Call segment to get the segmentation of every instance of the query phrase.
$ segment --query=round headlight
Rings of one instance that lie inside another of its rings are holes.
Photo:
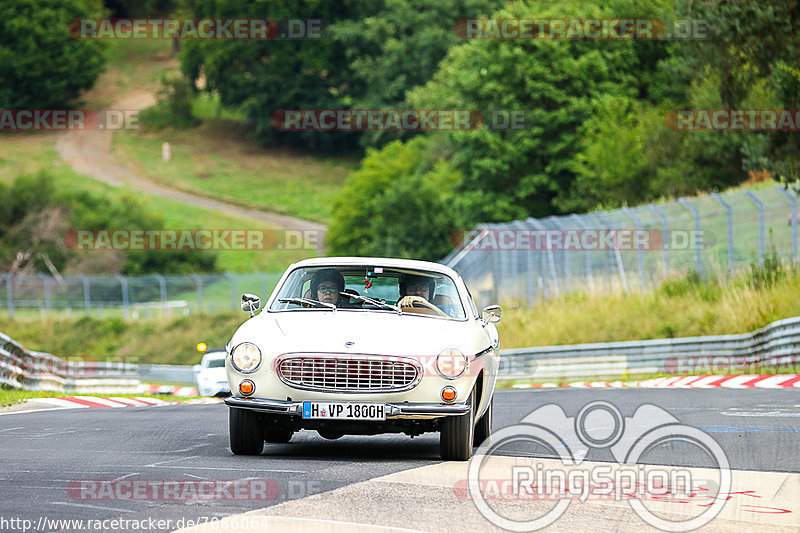
[[[442,377],[449,379],[455,379],[462,375],[468,366],[468,359],[463,353],[456,349],[447,349],[438,354],[436,362],[438,371]]]
[[[234,368],[240,372],[245,373],[250,373],[256,370],[259,366],[261,362],[261,353],[258,347],[254,344],[248,342],[244,342],[236,346],[232,352],[231,361]]]

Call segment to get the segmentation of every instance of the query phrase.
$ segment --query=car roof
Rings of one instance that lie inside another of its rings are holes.
[[[294,264],[293,267],[337,266],[360,265],[364,264],[396,268],[406,268],[423,270],[427,270],[448,275],[455,278],[460,277],[458,273],[448,266],[433,262],[407,259],[372,257],[324,257],[301,260]]]

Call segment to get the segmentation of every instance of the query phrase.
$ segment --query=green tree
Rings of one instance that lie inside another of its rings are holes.
[[[104,66],[103,42],[75,39],[69,35],[67,25],[72,19],[100,17],[101,13],[95,3],[78,0],[3,0],[0,4],[0,87],[0,108],[46,108],[67,106],[84,90],[92,87]]]
[[[773,98],[770,108],[797,109],[800,104],[800,21],[800,4],[795,0],[773,0],[769,2],[749,2],[745,0],[726,0],[728,1],[682,3],[678,8],[678,17],[708,20],[711,34],[709,40],[689,40],[681,42],[680,60],[673,62],[678,79],[699,79],[710,74],[718,83],[715,89],[719,96],[721,108],[743,108],[761,82],[767,82]],[[800,143],[795,132],[774,132],[768,134],[764,151],[760,155],[765,167],[783,181],[800,181]],[[754,158],[752,147],[760,142],[747,140],[735,146],[729,145],[715,159],[724,161],[726,167],[735,167],[735,171],[742,180],[747,176],[741,169],[750,167]]]
[[[574,196],[575,174],[573,158],[579,150],[583,124],[594,114],[596,98],[603,95],[634,98],[647,93],[643,83],[657,67],[652,58],[666,52],[666,44],[624,40],[591,41],[571,40],[479,40],[452,48],[431,82],[411,92],[408,97],[415,107],[475,109],[487,112],[494,110],[526,110],[525,128],[513,130],[481,128],[473,131],[455,132],[450,136],[453,147],[452,164],[465,176],[459,187],[472,202],[467,211],[477,221],[502,221],[529,216],[544,216],[562,211],[559,204]],[[583,17],[587,18],[652,17],[661,12],[658,3],[639,8],[632,2],[618,2],[611,8],[573,2],[536,8],[516,3],[495,14],[493,18],[550,18]]]
[[[291,40],[278,38],[269,40],[205,40],[187,41],[181,54],[182,71],[193,81],[205,75],[206,90],[219,93],[222,105],[243,109],[259,136],[266,141],[287,143],[313,148],[333,148],[357,145],[358,135],[349,133],[309,132],[281,132],[273,127],[271,120],[273,113],[282,109],[308,109],[339,108],[347,105],[352,88],[352,78],[343,47],[331,39],[327,32],[323,31],[320,39]],[[332,23],[353,17],[362,12],[371,12],[368,0],[353,0],[346,2],[334,0],[262,0],[254,3],[241,0],[186,0],[186,8],[196,17],[296,19],[319,19]]]
[[[333,38],[344,47],[353,79],[352,107],[362,109],[400,108],[408,106],[405,98],[406,92],[427,82],[433,75],[448,49],[461,42],[453,30],[454,24],[459,17],[468,18],[485,17],[505,3],[501,0],[386,0],[374,3],[374,15],[339,21],[331,28]],[[368,132],[363,137],[364,144],[374,146],[402,136],[393,132]]]
[[[327,241],[332,254],[387,256],[435,260],[445,256],[452,246],[450,239],[459,226],[457,200],[452,187],[460,180],[460,175],[452,169],[447,161],[435,158],[436,140],[428,137],[417,137],[407,142],[393,141],[380,150],[369,149],[360,169],[350,176],[334,203],[334,216],[328,230]]]

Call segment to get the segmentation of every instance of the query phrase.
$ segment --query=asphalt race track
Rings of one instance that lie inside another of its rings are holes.
[[[290,510],[309,497],[320,510],[331,492],[359,483],[424,467],[434,468],[441,463],[438,456],[438,434],[427,434],[413,439],[400,435],[369,437],[348,436],[331,442],[312,432],[296,433],[289,444],[267,444],[261,457],[233,456],[228,448],[227,406],[217,405],[182,405],[144,408],[53,410],[0,416],[0,531],[22,531],[21,520],[31,520],[32,530],[75,530],[69,527],[42,526],[41,519],[85,519],[169,520],[167,527],[146,528],[142,531],[172,531],[189,524],[284,504]],[[515,424],[538,407],[554,403],[572,418],[586,405],[599,400],[611,403],[627,418],[642,404],[652,404],[674,416],[679,422],[708,434],[722,447],[733,470],[800,474],[800,395],[797,390],[551,389],[543,390],[500,390],[495,396],[494,431]],[[151,493],[129,498],[81,492],[81,481],[133,480],[190,482],[239,480],[243,479],[267,481],[268,497],[259,499],[225,498],[212,501],[167,501]],[[324,514],[351,525],[370,524],[438,531],[448,526],[425,516],[409,517],[407,510],[423,505],[418,493],[396,490],[389,502],[381,498],[360,503],[357,511]],[[697,447],[674,445],[660,448],[651,462],[685,467],[714,467]],[[790,492],[787,498],[796,508],[784,510],[793,525],[800,525],[800,493]],[[591,449],[585,459],[598,462],[614,460],[607,449]],[[784,491],[796,491],[795,474],[792,483],[782,483],[771,496],[787,496]],[[462,523],[464,530],[489,528],[480,516],[471,523]],[[553,457],[551,449],[517,450],[523,454]],[[383,484],[379,488],[408,486]]]

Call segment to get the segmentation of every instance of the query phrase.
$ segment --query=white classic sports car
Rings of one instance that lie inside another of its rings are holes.
[[[348,257],[308,259],[291,265],[284,274],[260,314],[255,314],[261,307],[259,298],[246,293],[242,298],[242,309],[252,314],[226,345],[226,371],[232,395],[224,401],[229,406],[230,446],[234,454],[257,455],[263,451],[264,443],[285,443],[300,429],[316,430],[323,438],[335,439],[347,434],[405,433],[412,436],[428,432],[440,432],[440,453],[444,460],[468,460],[474,447],[491,434],[493,397],[499,363],[497,323],[501,312],[499,306],[487,306],[480,315],[461,275],[448,267],[430,262],[396,259]]]

